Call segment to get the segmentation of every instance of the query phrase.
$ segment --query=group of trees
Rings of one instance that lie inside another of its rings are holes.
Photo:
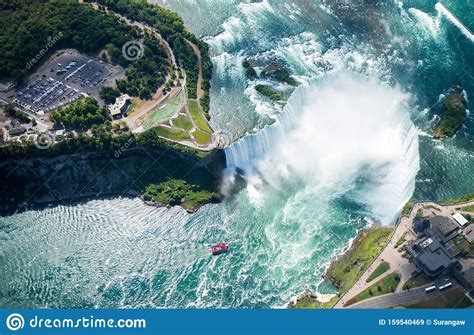
[[[277,101],[280,100],[280,93],[274,89],[269,86],[260,84],[257,84],[255,87],[256,90],[260,93],[268,98],[273,101]]]
[[[209,55],[208,45],[186,30],[183,21],[178,15],[171,11],[162,7],[150,4],[145,0],[99,0],[98,2],[102,5],[133,20],[144,22],[156,29],[170,45],[180,66],[186,71],[188,95],[191,98],[197,98],[197,87],[199,68],[198,59],[193,49],[187,40],[197,45],[200,50],[203,73],[203,86],[204,94],[201,100],[201,105],[207,114],[209,107],[209,96],[210,82],[212,74],[212,62]]]
[[[109,121],[104,122],[106,123],[91,126],[92,136],[86,133],[80,132],[68,132],[62,136],[56,136],[54,145],[46,149],[37,147],[33,141],[29,141],[21,143],[17,142],[9,142],[5,145],[0,145],[0,160],[32,158],[33,157],[53,157],[65,154],[96,152],[113,156],[116,152],[120,152],[134,148],[149,149],[158,152],[172,152],[197,155],[197,151],[159,138],[155,130],[151,129],[139,134],[134,134],[130,132],[126,124],[113,124]]]
[[[150,99],[153,94],[165,81],[166,76],[170,70],[170,62],[165,50],[161,48],[156,38],[149,33],[145,33],[141,46],[143,49],[143,56],[135,60],[129,61],[125,60],[123,65],[126,66],[126,78],[116,80],[117,88],[120,92],[139,97],[142,99]],[[111,54],[119,53],[121,58],[123,58],[122,50],[116,50],[115,46],[109,44],[108,51]]]
[[[0,15],[2,19],[0,25],[0,76],[19,80],[27,74],[26,68],[28,63],[39,55],[43,56],[55,49],[66,47],[75,48],[84,53],[93,54],[109,44],[119,48],[128,41],[138,38],[138,32],[126,25],[119,22],[118,18],[112,15],[107,15],[88,6],[83,5],[76,1],[70,0],[32,1],[16,1],[0,0]],[[112,56],[112,60],[116,62],[120,60],[117,56]]]
[[[0,0],[0,14],[2,18],[0,26],[0,75],[18,81],[28,74],[27,65],[34,65],[39,61],[38,56],[44,57],[53,50],[66,47],[75,48],[84,53],[94,54],[105,47],[113,63],[118,64],[126,68],[126,77],[117,82],[118,91],[148,100],[159,86],[163,84],[169,69],[169,60],[165,51],[159,44],[155,38],[147,34],[142,37],[138,28],[133,28],[121,21],[115,16],[71,0],[31,1],[12,1]],[[143,55],[138,60],[125,58],[122,49],[126,42],[142,39]],[[106,96],[109,102],[113,100],[110,90]]]
[[[17,110],[11,105],[7,105],[4,107],[4,111],[7,115],[16,119],[21,123],[22,123],[26,124],[31,122],[31,120],[26,113]]]
[[[181,179],[170,179],[158,184],[150,184],[144,189],[143,197],[145,201],[152,201],[162,206],[165,205],[182,205],[188,209],[196,209],[203,204],[218,200],[218,195],[217,193],[202,189],[196,185],[192,185]]]
[[[64,108],[61,108],[55,111],[51,115],[51,120],[56,124],[60,126],[83,130],[88,129],[93,125],[102,124],[109,120],[109,114],[106,108],[100,107],[97,101],[90,97],[83,98],[85,99],[78,100]]]
[[[101,88],[100,93],[100,98],[103,99],[106,104],[113,104],[118,96],[120,96],[120,91],[115,87],[114,87],[105,86]]]

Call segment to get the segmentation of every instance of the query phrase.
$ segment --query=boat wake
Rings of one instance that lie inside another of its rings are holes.
[[[230,171],[240,168],[247,178],[249,195],[255,205],[262,205],[270,194],[303,185],[305,195],[332,194],[335,198],[351,202],[365,209],[368,216],[384,224],[392,223],[404,204],[411,196],[414,190],[416,173],[419,169],[418,136],[405,105],[407,96],[398,89],[381,84],[375,79],[369,79],[349,72],[339,72],[324,76],[300,87],[294,92],[276,123],[266,127],[258,133],[246,136],[226,149],[227,164]]]

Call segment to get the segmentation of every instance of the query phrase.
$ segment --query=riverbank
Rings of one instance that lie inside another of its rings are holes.
[[[165,151],[140,148],[131,148],[123,151],[117,156],[110,152],[104,153],[93,152],[58,156],[53,158],[41,157],[22,159],[13,159],[0,162],[0,215],[7,215],[20,211],[56,204],[68,205],[82,199],[93,199],[101,197],[115,197],[119,196],[136,197],[144,193],[148,185],[163,183],[172,178],[184,180],[200,192],[215,194],[219,192],[221,173],[225,166],[225,156],[223,150],[215,150],[204,155],[198,155],[189,151],[183,151],[173,147],[168,147]],[[214,202],[214,198],[198,197],[198,207],[195,203],[187,209],[195,210],[205,203]]]
[[[289,308],[332,308],[338,301],[355,283],[382,251],[393,234],[394,229],[389,227],[371,227],[360,232],[351,244],[348,250],[331,262],[324,276],[325,279],[338,288],[338,294],[329,301],[323,302],[319,301],[314,295],[306,292],[296,299],[296,303],[289,304]]]
[[[384,227],[376,227],[367,229],[360,232],[347,251],[332,262],[326,271],[325,278],[339,289],[338,296],[332,299],[330,303],[321,303],[316,296],[306,292],[298,297],[294,302],[289,304],[288,308],[321,308],[344,307],[354,303],[363,298],[363,293],[368,291],[374,287],[383,286],[378,283],[383,282],[386,277],[395,275],[394,269],[401,273],[397,275],[399,286],[387,285],[389,291],[393,290],[397,292],[401,291],[403,284],[410,280],[411,273],[416,270],[413,264],[405,262],[400,247],[409,239],[411,222],[422,209],[432,210],[438,207],[445,207],[446,215],[450,210],[463,209],[462,205],[470,204],[474,197],[474,192],[456,199],[447,200],[438,204],[431,202],[408,202],[404,207],[396,226],[392,228]],[[379,275],[375,275],[385,263],[389,267]],[[383,291],[375,293],[386,293]]]

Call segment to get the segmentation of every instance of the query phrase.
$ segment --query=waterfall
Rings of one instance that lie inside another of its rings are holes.
[[[225,149],[228,170],[242,169],[248,181],[259,179],[259,184],[268,185],[277,190],[293,179],[298,179],[316,189],[342,194],[356,203],[367,207],[373,218],[385,223],[392,223],[406,201],[410,199],[414,190],[416,175],[419,169],[418,142],[418,133],[406,108],[407,95],[399,90],[380,83],[375,79],[369,79],[353,73],[337,72],[312,81],[297,88],[288,101],[286,106],[274,124],[265,127],[256,134],[247,135]]]

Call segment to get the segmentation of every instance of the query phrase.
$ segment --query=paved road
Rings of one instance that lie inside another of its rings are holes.
[[[453,285],[451,289],[443,291],[437,291],[430,293],[425,293],[424,289],[432,285],[430,284],[398,293],[389,294],[368,299],[352,305],[348,306],[348,308],[387,308],[418,303],[424,301],[429,300],[446,293],[460,286],[454,279],[451,281]],[[470,269],[466,271],[465,277],[469,280],[474,280],[474,269]]]
[[[414,264],[409,262],[406,258],[402,257],[402,253],[397,251],[396,244],[399,239],[406,233],[406,239],[409,240],[415,237],[412,228],[412,223],[418,211],[422,211],[424,217],[435,215],[440,215],[450,217],[452,212],[461,212],[455,208],[462,206],[474,205],[474,201],[470,201],[462,204],[442,205],[433,202],[428,201],[424,202],[416,202],[408,216],[403,216],[400,221],[391,239],[385,248],[356,282],[341,298],[334,307],[337,308],[344,308],[344,304],[351,298],[355,296],[385,276],[395,271],[401,275],[400,285],[397,288],[396,293],[407,293],[402,291],[403,284],[410,278],[413,271],[417,270]],[[382,261],[388,261],[390,264],[390,270],[383,275],[369,282],[366,281],[369,276]],[[433,212],[435,208],[437,212]]]

